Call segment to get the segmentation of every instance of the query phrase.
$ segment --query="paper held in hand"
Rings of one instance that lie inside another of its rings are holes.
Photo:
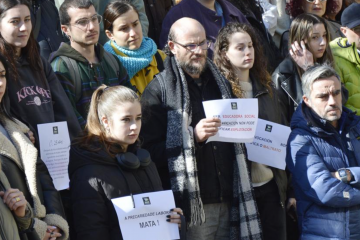
[[[223,99],[221,100],[217,100],[207,101],[203,102],[205,114],[207,118],[218,117],[221,121],[221,125],[218,132],[215,136],[210,137],[207,142],[213,141],[226,142],[234,142],[239,143],[252,142],[255,134],[255,130],[257,125],[258,115],[258,99]]]
[[[291,131],[289,127],[264,120],[260,119],[259,118],[254,140],[252,143],[247,143],[246,146],[249,160],[284,170],[286,166],[285,157],[286,159],[286,149],[287,141]]]
[[[53,180],[54,185],[57,190],[63,190],[69,188],[69,180],[68,169],[69,159],[70,141],[68,129],[67,122],[53,122],[55,123],[37,124],[40,143],[40,154],[41,158],[46,165]]]
[[[165,240],[180,239],[178,225],[173,223],[166,222],[166,215],[175,214],[168,210],[175,208],[175,203],[173,193],[170,189],[166,191],[155,192],[133,195],[134,203],[131,196],[122,197],[111,200],[115,208],[117,214],[122,235],[124,240]]]

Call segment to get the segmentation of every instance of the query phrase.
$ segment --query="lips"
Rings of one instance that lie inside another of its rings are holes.
[[[243,62],[248,63],[250,63],[254,60],[252,59],[247,59]]]
[[[321,11],[323,9],[321,8],[313,8],[314,11]]]
[[[97,36],[99,34],[97,33],[94,33],[87,35],[88,38]]]

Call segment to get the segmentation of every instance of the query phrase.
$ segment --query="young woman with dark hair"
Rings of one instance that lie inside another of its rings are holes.
[[[9,71],[6,60],[0,53],[0,159],[1,167],[0,180],[3,185],[0,184],[0,194],[9,209],[4,210],[1,205],[1,214],[5,214],[10,208],[14,213],[15,219],[18,223],[19,231],[19,236],[16,234],[18,231],[6,232],[11,229],[5,229],[6,235],[6,239],[2,234],[0,239],[44,240],[67,239],[68,235],[68,225],[65,219],[59,193],[55,189],[51,178],[44,163],[38,157],[38,151],[30,141],[26,135],[29,130],[29,128],[13,117],[9,111],[8,98],[7,90],[9,86]],[[8,228],[12,226],[13,220],[7,217],[5,222]],[[7,179],[2,175],[6,175]],[[26,207],[28,201],[28,207]]]
[[[131,3],[123,1],[115,1],[106,6],[103,16],[105,33],[110,40],[104,45],[104,49],[118,57],[126,69],[131,80],[131,84],[136,87],[138,95],[141,95],[145,88],[155,75],[164,69],[163,60],[167,57],[162,51],[157,49],[157,45],[151,38],[143,37],[141,23],[140,25],[139,14],[135,7]]]
[[[0,9],[0,51],[5,57],[9,66],[8,92],[11,108],[11,113],[21,121],[28,125],[31,130],[35,133],[37,132],[37,124],[59,121],[67,121],[70,133],[70,137],[74,137],[80,130],[75,114],[71,110],[71,105],[63,89],[46,59],[41,58],[37,43],[33,36],[29,1],[25,0],[1,0]]]
[[[282,122],[281,121],[277,98],[271,79],[270,75],[266,70],[267,63],[263,55],[262,48],[253,29],[250,25],[239,23],[230,23],[220,30],[215,44],[214,57],[214,62],[231,84],[232,90],[235,96],[239,98],[257,98],[259,105],[259,118],[278,123]],[[251,166],[251,178],[255,193],[257,205],[260,216],[261,224],[265,240],[286,240],[286,228],[285,207],[287,183],[287,179],[285,171],[254,162],[248,162]]]
[[[70,162],[69,166],[70,186],[75,232],[78,240],[98,240],[123,239],[121,233],[118,220],[111,199],[142,193],[162,190],[162,184],[155,165],[151,160],[149,153],[145,150],[140,148],[138,138],[141,126],[141,118],[142,114],[139,99],[136,93],[130,89],[122,86],[109,87],[102,85],[93,93],[85,129],[82,136],[75,140],[70,151]],[[172,213],[166,217],[168,222],[180,224],[181,209],[175,208]]]

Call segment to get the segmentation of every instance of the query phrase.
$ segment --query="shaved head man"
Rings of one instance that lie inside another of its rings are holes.
[[[241,145],[232,143],[214,142],[206,143],[207,138],[216,135],[221,124],[220,118],[214,117],[206,118],[202,103],[203,101],[227,98],[231,98],[231,88],[228,82],[220,73],[212,61],[207,58],[207,52],[210,46],[204,27],[196,20],[189,18],[182,18],[174,22],[170,29],[166,50],[169,55],[164,62],[164,71],[157,75],[144,91],[141,99],[143,108],[143,125],[141,135],[144,140],[143,147],[149,150],[153,160],[156,164],[165,189],[171,189],[174,193],[176,205],[182,208],[189,226],[186,238],[191,240],[228,239],[238,239],[242,238],[261,239],[261,231],[256,207],[244,155],[244,150]],[[246,199],[240,203],[238,199]],[[247,209],[246,213],[239,209]]]

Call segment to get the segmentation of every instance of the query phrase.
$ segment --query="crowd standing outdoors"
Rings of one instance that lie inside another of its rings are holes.
[[[123,239],[111,199],[136,194],[172,189],[176,206],[164,219],[165,224],[178,224],[182,239],[197,240],[290,240],[294,239],[311,240],[325,239],[360,240],[360,73],[360,0],[271,0],[267,1],[247,0],[114,0],[110,1],[84,0],[0,0],[0,198],[0,240]],[[286,171],[248,160],[246,145],[238,143],[207,142],[208,138],[217,134],[222,123],[219,118],[205,116],[202,101],[232,98],[258,98],[259,118],[291,127],[286,154]],[[69,167],[70,188],[59,192],[55,188],[47,167],[40,157],[40,144],[37,124],[67,121],[71,141]]]

